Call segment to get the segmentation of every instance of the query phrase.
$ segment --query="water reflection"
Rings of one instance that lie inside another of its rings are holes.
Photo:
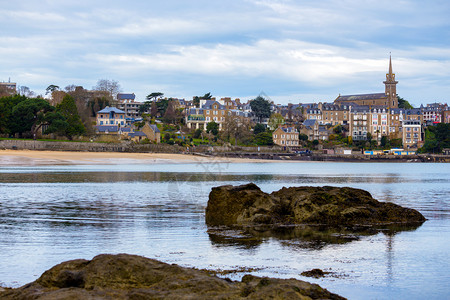
[[[349,243],[353,241],[360,240],[361,237],[375,235],[381,232],[387,236],[392,240],[396,234],[405,231],[414,231],[423,224],[409,225],[394,224],[396,225],[372,226],[334,226],[312,225],[279,226],[273,227],[262,226],[242,227],[209,227],[207,231],[212,244],[216,246],[229,246],[233,247],[238,246],[245,248],[255,248],[265,241],[272,238],[280,241],[282,245],[286,247],[299,248],[313,250],[320,250],[331,244],[337,245]]]

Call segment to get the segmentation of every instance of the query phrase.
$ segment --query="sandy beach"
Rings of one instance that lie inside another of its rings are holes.
[[[187,154],[148,153],[96,152],[82,152],[60,151],[44,151],[22,150],[0,150],[0,166],[21,166],[44,165],[61,165],[84,164],[138,164],[167,163],[186,163],[213,162],[234,163],[239,162],[243,163],[248,162],[275,162],[270,160],[252,159],[229,158],[215,157],[209,157]]]

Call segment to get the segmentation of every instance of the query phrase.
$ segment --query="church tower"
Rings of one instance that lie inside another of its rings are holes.
[[[382,82],[385,84],[385,94],[388,100],[388,107],[391,108],[398,108],[398,102],[396,90],[396,86],[398,82],[398,81],[395,80],[395,73],[392,72],[392,64],[391,57],[390,55],[389,66],[389,73],[386,74],[386,81]]]

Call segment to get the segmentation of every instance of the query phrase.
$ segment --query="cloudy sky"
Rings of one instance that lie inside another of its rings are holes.
[[[258,0],[232,0],[224,1],[202,0],[127,1],[105,0],[18,0],[1,2],[0,9],[0,81],[13,81],[44,95],[47,85],[54,84],[63,87],[74,84],[90,89],[101,79],[117,80],[124,92],[134,92],[141,102],[150,92],[163,92],[165,96],[190,99],[194,96],[210,92],[217,97],[227,96],[251,99],[263,92],[277,103],[332,101],[339,95],[384,92],[383,80],[388,69],[389,54],[392,54],[394,72],[399,83],[397,89],[398,94],[415,105],[433,102],[450,102],[450,0],[417,1],[409,0],[326,0],[322,1]]]

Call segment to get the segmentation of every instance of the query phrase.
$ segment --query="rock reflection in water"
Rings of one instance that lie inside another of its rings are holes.
[[[313,250],[320,250],[331,244],[344,244],[358,240],[362,237],[374,235],[382,233],[393,239],[396,234],[403,231],[414,231],[422,225],[410,225],[392,224],[394,225],[376,226],[343,226],[337,227],[317,225],[276,226],[274,227],[261,226],[243,227],[209,227],[208,232],[209,238],[212,244],[216,246],[221,246],[242,247],[247,249],[259,247],[263,242],[273,238],[277,239],[284,246]]]

